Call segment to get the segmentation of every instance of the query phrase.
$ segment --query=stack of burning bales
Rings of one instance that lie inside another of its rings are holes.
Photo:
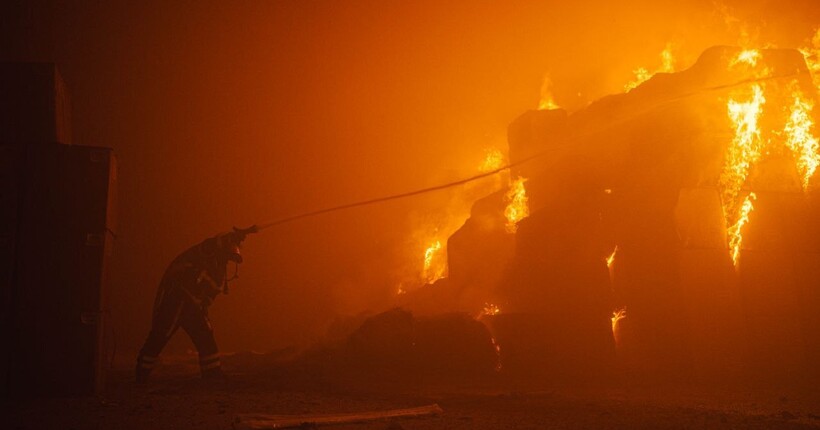
[[[719,46],[705,51],[692,67],[679,73],[661,73],[623,94],[606,97],[571,115],[559,108],[525,112],[509,126],[510,186],[474,202],[468,221],[447,240],[448,277],[403,296],[402,305],[419,315],[459,310],[463,313],[418,318],[399,309],[370,318],[345,341],[343,357],[368,368],[416,369],[431,373],[452,373],[462,369],[473,375],[500,370],[510,376],[597,380],[623,370],[634,377],[712,380],[753,376],[791,380],[820,376],[811,364],[820,361],[820,207],[815,171],[820,165],[820,150],[815,128],[817,88],[802,52],[786,49],[749,50]]]
[[[751,373],[784,377],[805,374],[820,357],[820,210],[813,171],[820,159],[814,132],[816,90],[802,54],[796,50],[747,50],[719,46],[705,51],[693,67],[678,73],[660,73],[628,93],[606,97],[571,115],[560,109],[527,112],[509,126],[510,162],[528,161],[512,169],[511,178],[525,178],[531,216],[519,222],[515,234],[504,233],[505,192],[495,193],[475,203],[469,220],[448,242],[450,280],[455,289],[478,291],[501,306],[503,313],[486,318],[501,348],[502,363],[509,372],[542,372],[551,375],[597,375],[620,364],[636,374],[711,378],[715,376]],[[613,312],[626,307],[626,317],[614,323]]]

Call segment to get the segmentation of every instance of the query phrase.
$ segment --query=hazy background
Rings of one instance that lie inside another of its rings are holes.
[[[505,148],[506,125],[525,110],[537,107],[543,74],[550,73],[557,103],[574,111],[602,95],[622,91],[636,67],[658,68],[663,47],[672,42],[680,70],[690,65],[701,51],[710,45],[746,43],[800,47],[820,23],[818,1],[649,2],[479,1],[300,1],[3,2],[1,20],[0,60],[56,61],[72,94],[74,137],[78,144],[114,147],[119,161],[119,223],[113,271],[113,314],[120,351],[136,351],[147,333],[155,289],[168,262],[182,250],[217,232],[315,209],[415,189],[475,174],[487,147]],[[241,277],[211,309],[218,341],[224,350],[265,350],[313,340],[335,316],[388,306],[398,280],[421,270],[425,234],[450,221],[452,191],[313,218],[277,227],[246,241]],[[179,334],[171,349],[188,348],[188,340]]]

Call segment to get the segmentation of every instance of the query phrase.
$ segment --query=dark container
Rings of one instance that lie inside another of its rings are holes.
[[[7,395],[85,395],[99,393],[103,388],[106,351],[104,340],[107,333],[109,310],[107,306],[108,267],[113,243],[116,178],[116,165],[111,148],[42,144],[15,147],[17,183],[17,218],[14,246],[14,264],[8,295],[10,312],[7,338],[9,346],[6,386]]]
[[[20,145],[61,143],[72,144],[71,134],[70,101],[66,87],[54,63],[18,63],[2,62],[0,66],[0,144]]]

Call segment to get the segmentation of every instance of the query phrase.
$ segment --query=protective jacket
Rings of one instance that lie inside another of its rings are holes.
[[[219,293],[227,293],[226,265],[229,259],[233,260],[225,250],[232,251],[222,243],[224,236],[217,236],[206,240],[186,250],[174,259],[164,273],[157,292],[153,308],[152,328],[138,356],[136,373],[138,381],[146,381],[161,351],[180,326],[187,333],[198,350],[201,372],[204,377],[221,375],[221,365],[211,323],[208,317],[208,308]]]
[[[174,259],[166,270],[160,283],[154,306],[155,311],[159,308],[164,297],[175,290],[179,290],[193,303],[202,307],[208,307],[219,293],[227,293],[226,261],[220,256],[216,238],[210,238],[190,248],[182,253]]]

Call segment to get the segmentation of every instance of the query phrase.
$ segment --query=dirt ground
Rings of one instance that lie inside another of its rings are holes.
[[[359,424],[336,425],[335,429],[627,429],[797,429],[820,428],[820,391],[812,386],[800,388],[745,387],[719,388],[677,384],[635,384],[624,382],[582,387],[565,384],[560,386],[528,381],[511,382],[500,376],[479,381],[449,381],[409,377],[386,378],[363,375],[332,376],[308,367],[255,363],[251,360],[227,357],[225,367],[229,374],[227,380],[205,381],[198,378],[195,356],[166,358],[148,385],[138,385],[133,382],[132,369],[122,365],[110,372],[106,392],[99,397],[3,400],[2,429],[232,429],[238,413],[289,414],[345,413],[415,407],[436,403],[445,411],[437,416],[386,420]]]

